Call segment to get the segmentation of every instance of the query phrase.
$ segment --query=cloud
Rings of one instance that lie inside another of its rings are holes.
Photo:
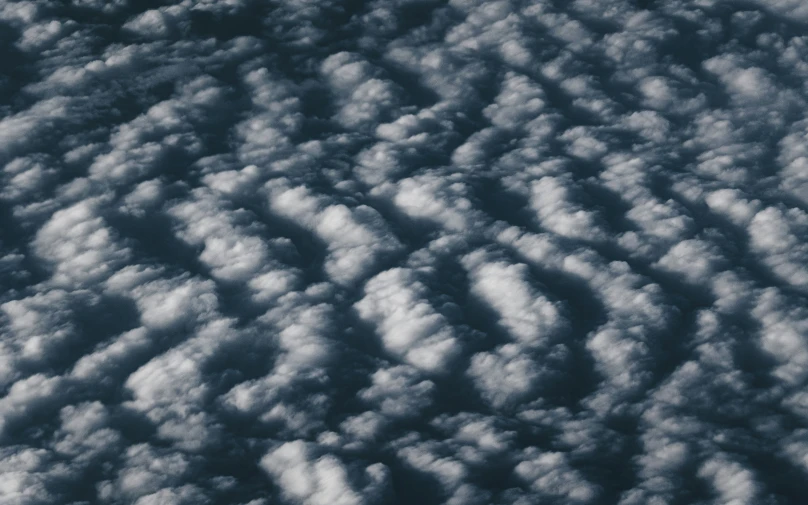
[[[70,207],[57,211],[38,232],[33,245],[39,256],[54,266],[53,283],[58,286],[75,288],[100,282],[126,263],[130,256],[130,251],[116,240],[114,233],[106,224],[103,217],[99,215],[100,207],[98,201],[85,200]]]
[[[6,350],[9,367],[4,375],[4,381],[7,385],[15,374],[12,370],[21,366],[22,362],[30,365],[34,364],[43,365],[65,350],[71,341],[77,338],[75,325],[71,321],[71,311],[67,293],[60,289],[35,294],[29,297],[6,302],[0,306],[7,323],[5,327],[9,337]]]
[[[190,462],[186,456],[152,447],[147,444],[136,444],[129,447],[122,455],[123,464],[119,470],[114,480],[101,482],[98,487],[101,500],[108,501],[124,499],[142,500],[147,503],[155,498],[157,493],[170,496],[177,492],[185,494],[174,487],[190,471]]]
[[[511,344],[504,344],[492,352],[479,352],[472,357],[468,373],[485,399],[495,408],[512,407],[531,398],[542,385],[544,372],[540,364],[517,345]]]
[[[19,380],[9,387],[6,395],[0,402],[0,435],[7,439],[14,428],[19,429],[20,423],[25,423],[29,416],[35,416],[43,412],[58,410],[60,400],[56,399],[64,394],[67,384],[61,377],[48,376],[44,374],[35,374],[23,379]]]
[[[136,16],[128,21],[123,25],[123,29],[133,32],[138,35],[149,38],[165,38],[170,36],[176,22],[175,19],[177,14],[184,14],[178,9],[164,8],[166,9],[150,9]]]
[[[66,406],[60,412],[61,425],[53,447],[55,452],[61,455],[76,458],[77,463],[84,462],[88,463],[106,456],[107,457],[121,445],[121,434],[110,426],[110,415],[107,409],[98,401]]]
[[[569,467],[565,457],[562,453],[550,452],[527,458],[515,468],[515,475],[529,483],[530,487],[541,495],[552,497],[561,497],[569,503],[591,503],[597,495],[597,488],[586,482],[578,472]]]
[[[49,166],[48,160],[44,159],[37,160],[35,157],[25,157],[23,158],[17,158],[6,164],[3,170],[5,182],[6,180],[5,188],[2,192],[2,198],[9,201],[24,201],[25,199],[37,194],[47,183],[55,178],[56,170]]]
[[[534,346],[541,347],[547,346],[550,341],[558,339],[558,334],[564,331],[567,323],[562,313],[563,308],[545,297],[529,283],[529,275],[527,266],[523,264],[512,265],[493,259],[482,250],[465,256],[464,262],[472,280],[471,292],[484,300],[499,315],[499,322],[517,342],[528,347]]]
[[[760,344],[765,351],[772,354],[780,364],[773,372],[775,376],[788,383],[795,384],[801,384],[806,378],[805,362],[808,358],[808,347],[800,337],[806,325],[805,311],[797,306],[790,306],[776,289],[768,289],[761,293],[756,301],[756,306],[753,313],[762,325],[760,337]]]
[[[374,188],[373,194],[391,199],[397,209],[415,221],[432,221],[441,226],[449,232],[463,232],[478,223],[484,223],[487,217],[474,210],[468,187],[462,182],[453,182],[448,178],[424,175],[400,180],[395,186],[388,184]]]
[[[190,245],[203,248],[198,259],[210,269],[212,278],[224,283],[245,283],[253,292],[253,299],[259,302],[274,298],[290,290],[299,283],[299,272],[282,261],[272,261],[273,256],[290,256],[289,252],[294,252],[294,247],[288,239],[280,238],[268,242],[244,229],[236,223],[249,217],[243,213],[232,212],[222,208],[213,195],[200,191],[195,201],[185,201],[169,209],[168,214],[182,224],[177,236]]]
[[[753,474],[747,469],[733,461],[716,458],[705,463],[699,470],[699,475],[711,481],[717,495],[717,502],[722,503],[755,503],[757,499],[758,487]]]
[[[389,472],[385,466],[378,463],[370,465],[361,470],[363,479],[367,482],[364,487],[359,487],[351,482],[351,478],[344,464],[336,457],[328,454],[316,457],[316,449],[300,441],[285,443],[265,455],[261,460],[261,466],[277,483],[284,497],[290,502],[311,505],[337,504],[342,505],[355,505],[367,503],[377,503],[389,482]]]
[[[413,503],[458,505],[747,503],[794,504],[808,493],[804,424],[808,418],[806,322],[808,211],[805,136],[805,7],[796,1],[614,1],[408,0],[343,3],[324,0],[285,2],[182,0],[160,3],[31,0],[0,6],[0,261],[0,500],[9,504],[352,504]]]
[[[531,186],[531,207],[537,212],[538,218],[544,227],[563,236],[587,240],[603,240],[607,234],[602,231],[596,214],[583,209],[572,200],[574,192],[569,190],[569,184],[562,179],[547,176],[535,181]]]
[[[378,404],[380,412],[384,415],[394,418],[418,417],[424,409],[432,405],[435,386],[432,381],[420,378],[418,373],[414,369],[401,365],[390,368],[377,370],[371,377],[372,385],[360,391],[358,395],[361,399],[371,404]]]
[[[214,284],[208,280],[203,280],[185,275],[170,279],[160,278],[161,271],[159,269],[137,265],[124,267],[108,279],[106,289],[113,294],[129,294],[138,307],[140,319],[144,326],[157,329],[172,328],[185,324],[194,325],[197,319],[204,320],[215,311],[218,305],[218,300],[213,290]]]
[[[266,184],[270,209],[282,216],[299,222],[327,245],[328,252],[323,265],[326,274],[336,282],[343,284],[350,284],[365,276],[384,259],[401,251],[401,244],[391,232],[378,211],[366,205],[360,205],[352,208],[340,203],[330,203],[327,197],[315,195],[305,186],[290,187],[285,179],[276,179]]]
[[[427,371],[436,372],[446,371],[461,349],[457,334],[447,319],[432,307],[427,298],[429,294],[427,287],[418,281],[416,273],[411,270],[398,268],[382,272],[367,282],[365,286],[365,296],[354,306],[360,318],[373,325],[380,337],[383,347],[392,355],[416,367]]]
[[[679,242],[668,251],[659,261],[659,265],[663,269],[675,272],[692,283],[698,283],[701,279],[715,277],[719,270],[726,264],[720,250],[707,242],[696,239],[692,239]]]
[[[433,442],[422,442],[410,441],[416,443],[411,443],[398,449],[398,455],[406,465],[420,473],[426,474],[434,478],[446,503],[453,504],[469,503],[474,504],[484,502],[486,498],[485,493],[478,490],[472,485],[465,482],[468,477],[468,469],[462,462],[451,456],[442,456],[440,444]]]
[[[2,486],[7,498],[22,503],[46,503],[52,498],[47,488],[49,479],[46,471],[41,471],[47,467],[48,456],[47,451],[28,448],[21,448],[10,446],[5,449],[3,460],[5,464],[3,469]]]
[[[65,123],[75,109],[81,110],[81,101],[65,97],[58,97],[37,102],[28,109],[0,120],[0,156],[7,159],[12,156],[34,149],[48,136],[53,134],[53,130],[61,123]]]
[[[398,108],[399,97],[401,93],[400,88],[389,81],[374,76],[381,73],[356,55],[342,52],[330,56],[324,60],[321,68],[326,77],[330,81],[331,87],[338,95],[342,95],[343,105],[335,117],[338,123],[348,128],[357,128],[367,123],[374,126],[390,116],[390,110]]]
[[[791,285],[802,288],[808,285],[808,272],[804,266],[808,251],[798,237],[804,236],[804,231],[808,226],[808,215],[800,209],[790,209],[785,213],[776,208],[768,207],[755,215],[749,225],[750,241],[751,248],[763,257],[762,261],[779,277]]]

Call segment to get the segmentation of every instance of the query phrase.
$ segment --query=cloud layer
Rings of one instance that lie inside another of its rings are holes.
[[[806,146],[808,11],[801,1],[650,1],[384,0],[361,2],[240,0],[152,2],[19,0],[0,6],[0,348],[0,505],[144,505],[619,504],[792,505],[808,496],[808,154]]]

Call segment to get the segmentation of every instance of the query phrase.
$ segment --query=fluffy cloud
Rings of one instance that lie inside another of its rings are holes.
[[[531,285],[527,266],[523,264],[510,265],[502,261],[497,261],[482,251],[468,254],[463,260],[469,272],[472,283],[470,292],[484,300],[499,316],[499,322],[517,342],[527,347],[535,346],[543,347],[553,340],[558,339],[558,333],[565,331],[566,322],[562,314],[563,308],[545,297]]]
[[[340,203],[330,203],[327,197],[314,195],[306,186],[289,187],[283,178],[268,182],[267,187],[270,209],[284,217],[299,222],[305,228],[311,231],[318,239],[323,241],[329,252],[323,266],[326,274],[337,283],[350,284],[365,276],[383,260],[400,251],[402,247],[399,241],[391,232],[378,211],[366,205],[360,205],[352,208]]]
[[[341,505],[357,505],[369,503],[378,503],[389,484],[389,471],[383,464],[377,463],[365,467],[360,475],[367,484],[363,486],[352,483],[348,470],[340,460],[332,455],[316,456],[316,449],[301,441],[295,441],[286,443],[270,452],[261,459],[260,465],[275,481],[281,490],[282,496],[292,503],[300,503],[308,505],[336,504]]]
[[[416,503],[462,505],[721,503],[787,505],[807,496],[808,312],[808,196],[805,6],[793,0],[733,2],[724,0],[637,1],[398,0],[357,3],[178,0],[144,7],[131,2],[25,0],[0,7],[0,288],[0,504],[346,504]]]
[[[526,460],[517,465],[514,471],[517,476],[529,483],[530,487],[543,495],[562,498],[568,503],[591,503],[597,495],[597,488],[588,483],[578,472],[569,467],[565,457],[562,453],[552,452],[541,454],[533,454],[531,450],[527,456]]]
[[[358,396],[368,403],[379,405],[378,409],[382,414],[396,418],[418,417],[421,411],[432,404],[435,386],[432,381],[420,378],[414,370],[405,366],[397,366],[389,369],[380,369],[371,376],[372,385],[360,391]]]
[[[53,283],[57,285],[74,288],[98,283],[113,273],[115,269],[123,266],[130,256],[128,249],[117,241],[114,232],[106,224],[103,217],[99,215],[100,206],[95,201],[86,200],[56,212],[39,230],[33,245],[40,257],[54,266]]]
[[[461,349],[457,334],[446,318],[432,307],[427,298],[429,294],[425,285],[418,281],[417,274],[411,270],[401,269],[393,269],[381,273],[369,280],[365,286],[365,295],[355,306],[360,318],[372,324],[380,335],[383,346],[389,353],[412,365],[427,371],[438,372],[445,371]]]

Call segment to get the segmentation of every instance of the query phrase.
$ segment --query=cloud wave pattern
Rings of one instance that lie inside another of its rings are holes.
[[[798,505],[808,496],[808,73],[808,7],[797,0],[576,0],[192,1],[13,0],[0,5],[0,454],[0,505],[404,505],[565,505]]]

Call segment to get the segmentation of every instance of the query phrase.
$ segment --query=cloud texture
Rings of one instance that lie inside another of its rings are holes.
[[[216,0],[159,2],[18,0],[0,5],[0,339],[0,505],[319,505],[444,504],[793,505],[808,497],[808,95],[808,11],[802,1],[673,0],[665,1],[374,0],[365,2]]]

